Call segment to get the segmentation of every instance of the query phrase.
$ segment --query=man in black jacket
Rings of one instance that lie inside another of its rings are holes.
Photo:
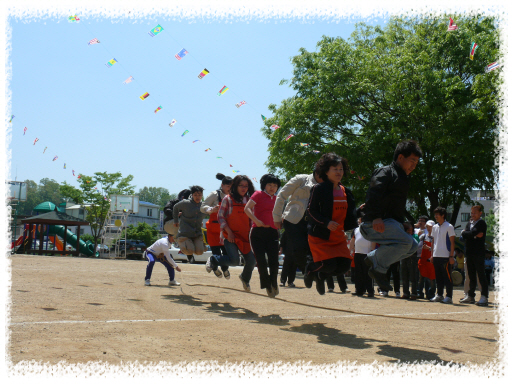
[[[487,224],[481,217],[483,212],[481,206],[476,205],[471,208],[471,221],[467,223],[465,230],[461,231],[461,237],[465,240],[466,253],[465,251],[468,275],[470,282],[470,287],[468,293],[460,302],[463,303],[475,303],[475,293],[477,282],[477,274],[481,285],[481,298],[476,304],[480,306],[488,306],[488,283],[485,273],[485,239],[487,228]]]
[[[373,172],[366,198],[363,221],[360,227],[360,232],[366,240],[377,243],[379,247],[369,253],[365,261],[369,268],[369,274],[377,283],[383,291],[392,291],[386,273],[390,265],[400,260],[408,257],[416,253],[418,245],[416,240],[404,231],[403,223],[406,210],[407,195],[409,187],[409,175],[416,167],[422,154],[420,147],[414,140],[400,142],[396,147],[392,164],[377,169]]]

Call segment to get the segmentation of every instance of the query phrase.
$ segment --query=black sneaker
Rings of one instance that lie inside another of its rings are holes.
[[[304,276],[304,283],[307,288],[311,288],[314,280],[314,274],[308,270],[309,263],[307,263],[305,267]]]
[[[393,288],[390,284],[386,274],[375,271],[372,261],[367,257],[364,260],[365,264],[369,267],[368,275],[373,279],[374,279],[377,284],[380,288],[382,290],[388,292],[392,292]]]
[[[321,279],[317,277],[315,280],[316,284],[316,288],[317,292],[321,295],[324,295],[325,293],[325,280]]]

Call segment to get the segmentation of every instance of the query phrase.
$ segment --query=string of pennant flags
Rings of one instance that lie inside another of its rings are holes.
[[[184,47],[173,56],[179,61],[185,58],[186,56],[193,57]],[[158,25],[149,31],[148,34],[152,39],[157,36],[164,30],[163,26]],[[486,73],[493,71],[501,67],[501,64],[498,61],[488,64],[484,69]],[[312,151],[312,153],[318,154],[322,151],[312,149],[310,143],[299,142],[294,144]],[[477,49],[479,46],[477,42],[472,42],[470,48],[469,59],[473,60]],[[454,20],[450,17],[447,32],[456,31],[460,28],[455,24]],[[212,73],[205,67],[197,76],[200,81]],[[76,23],[80,22],[80,18],[76,15],[68,16],[68,21],[72,23]],[[105,65],[109,68],[120,62],[116,59],[112,57]],[[223,96],[229,89],[225,84],[217,93],[218,96]],[[99,44],[102,45],[98,38],[94,38],[88,41],[88,45],[91,46]],[[123,86],[131,83],[136,79],[131,75],[122,82]],[[251,106],[244,100],[234,104],[237,109],[245,105]],[[150,93],[146,92],[138,97],[143,101],[150,97]],[[269,128],[274,133],[281,127],[276,124],[272,124]],[[234,168],[232,164],[221,156],[216,156],[216,159],[222,160],[228,164],[230,168]],[[172,128],[179,122],[173,117],[168,125]],[[154,111],[155,114],[161,111],[166,112],[161,103]],[[288,141],[294,137],[294,134],[290,134],[284,138],[284,141]],[[186,128],[181,135],[182,138],[191,131]],[[267,118],[263,114],[259,114],[264,124]],[[36,137],[33,143],[34,147],[40,139]],[[196,143],[200,142],[204,144],[201,140],[197,139],[191,142]],[[11,124],[15,116],[11,115],[9,122]],[[204,152],[213,151],[209,146]],[[231,171],[236,174],[241,172],[235,169]],[[23,130],[23,136],[27,131],[26,125]],[[44,154],[48,148],[46,145],[42,153]],[[366,177],[357,176],[360,181]],[[56,161],[59,156],[55,156],[52,161]],[[75,170],[72,169],[73,176],[75,176]],[[66,162],[62,168],[66,169]],[[77,178],[81,178],[81,174],[78,174]],[[92,33],[83,23],[83,25]],[[350,173],[355,174],[353,170]],[[181,121],[179,124],[184,125]]]

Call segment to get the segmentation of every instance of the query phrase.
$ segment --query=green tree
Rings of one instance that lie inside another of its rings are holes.
[[[136,227],[131,223],[123,232],[121,238],[124,238],[124,233],[126,230],[126,239],[140,240],[144,242],[147,247],[151,245],[160,238],[160,235],[156,224],[150,225],[145,222],[139,222]]]
[[[267,167],[287,179],[299,173],[310,173],[319,155],[312,151],[335,152],[349,159],[351,171],[342,181],[352,188],[359,202],[363,202],[369,179],[375,168],[391,163],[395,147],[401,140],[414,139],[419,142],[424,155],[411,180],[409,196],[418,213],[433,215],[433,209],[439,205],[453,208],[451,222],[455,223],[462,202],[469,200],[468,190],[477,189],[492,189],[497,174],[495,142],[498,136],[499,71],[484,73],[485,66],[499,58],[497,20],[492,17],[452,15],[460,29],[447,32],[448,17],[392,17],[384,28],[358,24],[350,39],[323,37],[314,53],[301,48],[299,55],[292,58],[293,76],[290,81],[284,80],[297,94],[278,105],[268,106],[275,116],[266,120],[262,133],[270,140]],[[473,60],[469,59],[470,46],[475,40],[480,45]],[[269,127],[274,124],[281,127],[274,132]]]
[[[495,236],[495,230],[497,230],[497,218],[493,210],[492,209],[486,214],[485,219],[485,221],[487,225],[487,236]]]
[[[170,194],[168,189],[160,187],[145,187],[139,189],[138,196],[139,194],[139,200],[155,204],[159,206],[162,211],[169,200],[177,198],[177,194]]]
[[[79,187],[77,188],[64,182],[60,189],[62,196],[69,199],[82,206],[86,211],[86,219],[90,224],[92,234],[94,238],[94,245],[95,250],[110,207],[109,196],[116,194],[127,195],[134,194],[134,186],[130,185],[133,178],[132,174],[124,178],[120,172],[115,173],[97,172],[92,176],[88,176],[80,174],[78,179]]]
[[[27,186],[27,200],[24,202],[20,202],[18,208],[18,214],[25,215],[29,216],[34,214],[33,208],[42,202],[39,195],[37,183],[32,180],[27,179],[25,182]]]

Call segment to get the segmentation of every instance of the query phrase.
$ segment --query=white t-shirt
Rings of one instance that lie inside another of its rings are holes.
[[[446,220],[442,225],[436,224],[433,226],[431,235],[434,239],[433,257],[449,257],[450,253],[451,245],[450,237],[455,236],[454,227],[449,223]]]
[[[166,256],[165,257],[170,264],[175,268],[178,267],[176,263],[173,259],[171,255],[169,250],[170,246],[168,239],[168,237],[167,236],[158,240],[148,248],[147,247],[147,251],[149,251],[155,255],[162,253]]]
[[[359,227],[357,227],[354,231],[353,237],[354,235],[355,237],[355,253],[364,254],[368,254],[371,250],[371,242],[367,240],[360,234]]]

